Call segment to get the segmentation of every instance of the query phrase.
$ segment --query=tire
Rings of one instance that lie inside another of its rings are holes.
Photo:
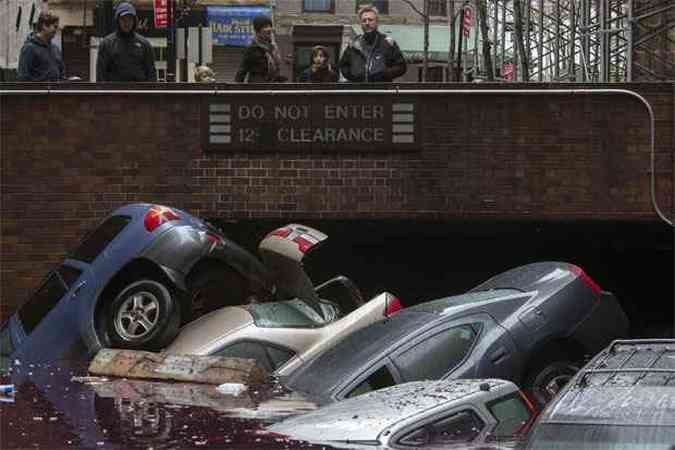
[[[162,284],[154,280],[144,279],[130,284],[120,292],[105,310],[106,331],[111,345],[114,348],[155,351],[160,350],[169,344],[178,334],[180,322],[180,308],[170,290]]]
[[[536,368],[529,372],[525,379],[523,386],[529,397],[535,404],[540,409],[550,402],[552,399],[562,388],[579,370],[579,366],[575,363],[566,359],[560,360],[553,360],[550,359],[537,365]]]
[[[188,283],[190,314],[191,321],[207,313],[224,306],[233,306],[248,303],[251,293],[244,277],[230,267],[223,265],[209,267],[201,270],[191,277]]]

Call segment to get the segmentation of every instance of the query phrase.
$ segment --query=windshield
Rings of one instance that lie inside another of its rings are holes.
[[[673,450],[675,441],[675,427],[669,426],[644,426],[593,424],[587,425],[540,423],[535,428],[527,446],[528,450]]]

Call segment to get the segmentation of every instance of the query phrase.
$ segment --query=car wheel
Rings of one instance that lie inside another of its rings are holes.
[[[112,347],[139,350],[159,350],[169,344],[178,333],[180,321],[180,308],[171,292],[162,284],[153,280],[146,279],[135,282],[123,289],[110,304],[106,310],[107,332]]]
[[[244,277],[233,269],[223,265],[218,266],[214,266],[201,270],[191,277],[188,283],[189,297],[189,304],[191,308],[191,321],[202,315],[224,306],[233,306],[247,303],[247,299],[250,294]]]
[[[540,408],[544,407],[570,380],[579,371],[579,366],[570,361],[564,360],[559,360],[540,365],[527,376],[524,385],[529,396],[537,405]]]

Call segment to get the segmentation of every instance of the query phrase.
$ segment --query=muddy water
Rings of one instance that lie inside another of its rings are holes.
[[[289,393],[275,383],[250,388],[236,396],[219,393],[215,386],[186,383],[174,383],[88,377],[85,368],[78,364],[57,363],[46,367],[13,368],[12,372],[0,377],[0,385],[14,385],[15,393],[0,395],[0,449],[42,448],[47,449],[177,449],[200,448],[267,449],[318,448],[308,444],[290,443],[281,437],[263,433],[264,426],[290,415],[314,409],[314,405]]]

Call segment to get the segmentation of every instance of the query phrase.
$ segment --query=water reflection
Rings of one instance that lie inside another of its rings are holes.
[[[290,444],[282,439],[258,434],[265,426],[290,415],[314,409],[315,405],[289,392],[275,382],[250,388],[238,395],[221,394],[213,385],[160,382],[140,380],[95,378],[87,376],[86,369],[80,365],[60,362],[44,367],[14,367],[11,372],[0,377],[0,384],[15,384],[14,402],[0,402],[0,448],[7,449],[41,448],[150,449],[220,448],[247,449],[288,449]],[[292,448],[317,448],[311,445],[293,445]]]

